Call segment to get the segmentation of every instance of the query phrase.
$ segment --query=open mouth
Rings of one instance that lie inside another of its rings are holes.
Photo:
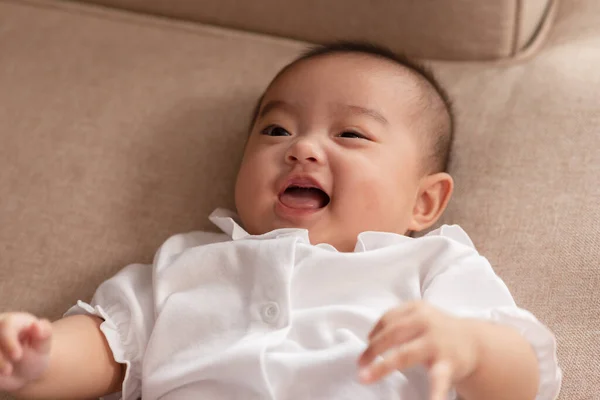
[[[329,195],[319,188],[315,186],[303,186],[291,184],[279,196],[281,203],[290,208],[310,210],[314,210],[323,208],[329,204],[330,200]]]

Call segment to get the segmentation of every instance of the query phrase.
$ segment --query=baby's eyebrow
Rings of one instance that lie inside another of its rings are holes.
[[[271,100],[263,106],[258,116],[261,118],[265,116],[266,114],[275,109],[280,108],[284,109],[284,110],[294,112],[296,107],[294,105],[281,100]]]
[[[366,108],[361,106],[351,105],[339,105],[342,107],[348,109],[351,113],[361,115],[365,115],[371,117],[379,122],[384,125],[389,125],[388,120],[382,115],[378,112],[372,109]]]
[[[372,118],[384,125],[389,125],[388,120],[381,114],[375,110],[360,106],[344,104],[335,104],[334,106],[339,109],[342,109],[356,115],[364,115]],[[260,119],[272,110],[280,108],[292,113],[297,112],[297,105],[280,100],[271,100],[263,106],[258,116]]]

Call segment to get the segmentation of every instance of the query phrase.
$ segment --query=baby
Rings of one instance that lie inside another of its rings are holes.
[[[218,209],[210,218],[224,233],[193,232],[169,238],[157,252],[153,265],[130,265],[99,287],[90,304],[79,302],[54,324],[26,313],[0,314],[0,389],[24,398],[191,399],[370,399],[435,400],[556,399],[561,381],[553,334],[529,313],[517,307],[506,287],[459,226],[444,226],[418,239],[410,234],[430,228],[444,211],[453,191],[453,180],[446,171],[453,132],[453,116],[448,98],[429,71],[418,64],[376,46],[358,43],[339,43],[315,48],[284,68],[270,84],[257,105],[235,189],[237,215]]]

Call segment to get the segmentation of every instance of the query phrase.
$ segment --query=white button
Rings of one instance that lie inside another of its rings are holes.
[[[280,313],[280,309],[278,304],[274,302],[270,302],[263,305],[263,306],[261,310],[261,314],[263,321],[267,323],[271,323],[273,322],[279,317]]]

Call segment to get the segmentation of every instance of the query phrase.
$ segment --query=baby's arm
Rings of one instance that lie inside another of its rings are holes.
[[[57,321],[50,325],[47,321],[41,321],[32,315],[23,313],[0,314],[0,365],[0,386],[0,391],[8,391],[19,398],[44,399],[70,399],[95,398],[119,391],[124,377],[124,366],[114,361],[111,351],[100,329],[101,319],[95,316],[79,315],[68,317]]]
[[[529,342],[513,328],[485,321],[466,321],[466,328],[471,331],[478,349],[478,361],[474,370],[469,376],[456,384],[456,390],[463,400],[477,399],[493,400],[498,399],[535,399],[539,383],[539,371],[537,358]]]
[[[452,385],[462,399],[526,399],[551,400],[556,398],[560,389],[562,374],[556,359],[556,342],[553,334],[530,313],[517,307],[507,287],[495,273],[487,260],[468,248],[470,242],[466,236],[460,245],[453,242],[446,243],[447,254],[442,253],[437,262],[428,264],[420,271],[421,299],[389,311],[382,317],[369,336],[369,345],[359,362],[362,368],[361,377],[365,382],[373,382],[395,369],[401,369],[418,364],[428,366],[433,400],[446,399],[448,390]],[[375,361],[378,355],[383,355],[382,361]]]

